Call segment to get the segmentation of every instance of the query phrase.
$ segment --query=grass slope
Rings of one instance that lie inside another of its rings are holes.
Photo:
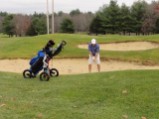
[[[118,42],[140,41],[146,41],[155,42],[159,43],[159,35],[141,36],[132,36],[112,35],[105,35],[93,36],[78,34],[55,34],[51,35],[43,35],[32,37],[20,37],[8,38],[8,37],[4,35],[0,35],[0,59],[5,59],[26,58],[30,59],[31,57],[35,56],[38,50],[43,48],[46,43],[49,39],[54,39],[57,45],[62,40],[66,40],[68,44],[67,45],[61,54],[56,57],[57,58],[84,58],[88,57],[88,51],[84,49],[81,49],[77,48],[78,43],[79,44],[86,43],[84,44],[89,43],[92,38],[96,38],[97,39],[99,43]],[[158,51],[159,53],[159,48],[155,49],[154,49],[143,51],[130,51],[126,52],[116,51],[101,51],[101,57],[104,59],[113,59],[127,61],[133,61],[140,62],[146,64],[159,64],[159,58]]]
[[[57,78],[52,79],[48,82],[41,82],[37,79],[31,80],[24,80],[21,75],[8,73],[0,73],[0,85],[1,89],[0,94],[0,119],[141,119],[142,116],[148,119],[158,119],[159,105],[159,86],[158,88],[159,80],[159,71],[150,70],[148,71],[131,71],[113,72],[94,74],[77,75],[69,76],[61,76]]]

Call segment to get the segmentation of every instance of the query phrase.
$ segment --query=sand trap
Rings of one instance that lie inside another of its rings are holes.
[[[51,67],[54,67],[58,69],[61,75],[62,74],[77,74],[88,73],[87,63],[87,59],[55,59],[50,63]],[[115,61],[103,61],[101,64],[101,70],[102,72],[111,71],[126,70],[143,69],[159,69],[159,66],[145,66],[134,63],[123,62]],[[28,65],[29,60],[26,60],[18,59],[16,60],[0,60],[0,71],[10,72],[21,73],[26,69],[29,68],[29,63]],[[93,65],[93,72],[97,72],[96,65]]]
[[[77,74],[88,73],[88,63],[87,59],[54,59],[50,64],[51,69],[53,67],[58,69],[61,75],[62,74]],[[115,51],[113,50],[122,51],[129,51],[142,50],[146,50],[150,49],[157,48],[159,47],[159,44],[148,42],[129,42],[125,43],[114,43],[104,44],[100,44],[101,49],[104,50],[110,50]],[[159,66],[146,66],[140,65],[136,63],[123,62],[119,61],[103,61],[101,64],[101,72],[111,71],[128,70],[147,69],[159,69]],[[29,64],[29,60],[17,59],[15,60],[0,60],[0,71],[10,72],[21,73],[26,69],[30,68]],[[80,45],[77,47],[87,49],[88,46],[85,44],[84,45]],[[95,63],[92,68],[94,70],[91,72],[97,72],[97,69]]]
[[[159,47],[159,44],[155,43],[147,42],[128,42],[124,43],[112,43],[104,44],[100,44],[100,49],[102,50],[117,51],[134,51],[145,50],[157,48]],[[78,45],[79,48],[88,49],[88,45],[86,44],[81,44],[83,45]]]

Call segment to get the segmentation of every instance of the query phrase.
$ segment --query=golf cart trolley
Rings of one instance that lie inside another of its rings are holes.
[[[40,74],[40,80],[43,81],[49,81],[50,77],[58,77],[59,75],[59,71],[55,68],[51,68],[50,70],[49,66],[49,62],[52,58],[60,53],[65,45],[66,45],[66,41],[61,41],[61,42],[58,46],[54,51],[52,51],[50,55],[46,55],[45,57],[35,58],[36,60],[35,62],[34,60],[30,67],[30,69],[27,69],[23,71],[23,77],[26,79],[30,79],[35,78],[38,73],[38,72],[42,70],[42,72]],[[47,65],[47,67],[43,67],[44,65],[44,60],[46,61]]]

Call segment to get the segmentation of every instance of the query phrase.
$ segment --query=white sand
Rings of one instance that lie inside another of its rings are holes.
[[[58,69],[60,74],[77,74],[88,73],[88,64],[87,59],[55,59],[50,62],[50,66],[51,68],[53,67]],[[119,61],[103,61],[101,64],[101,72],[112,71],[126,70],[143,69],[159,69],[159,66],[145,66],[134,63],[123,62]],[[17,59],[15,60],[0,60],[0,71],[10,72],[21,73],[26,69],[29,68],[29,60]],[[97,69],[95,63],[92,68],[93,70],[93,72],[97,72]]]
[[[56,68],[59,70],[60,74],[77,74],[88,73],[88,63],[87,59],[54,59],[50,64],[50,68]],[[144,50],[151,49],[159,47],[159,45],[154,43],[146,42],[130,42],[128,43],[116,43],[104,44],[100,44],[101,49],[106,50],[113,50],[122,51],[139,50]],[[119,61],[103,61],[101,64],[101,72],[112,71],[128,70],[147,69],[159,69],[159,66],[146,66],[140,65],[136,63],[123,62]],[[0,60],[0,71],[10,72],[21,73],[26,69],[30,68],[29,64],[29,60],[17,59],[15,60]],[[88,46],[86,44],[84,45],[80,45],[77,47],[81,48],[85,48],[85,50]],[[97,72],[97,69],[95,63],[92,68],[94,70],[91,72]]]
[[[100,49],[102,50],[117,51],[133,51],[146,50],[150,49],[157,48],[159,47],[159,44],[148,42],[128,42],[124,43],[112,43],[104,44],[100,44]],[[88,45],[86,44],[82,44],[77,46],[80,48],[87,49],[88,49]]]

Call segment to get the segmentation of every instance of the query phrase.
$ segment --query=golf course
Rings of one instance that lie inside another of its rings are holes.
[[[32,37],[14,37],[10,38],[6,35],[0,34],[0,79],[1,83],[0,102],[0,119],[159,119],[159,95],[159,79],[159,35],[151,35],[145,36],[141,35],[137,36],[133,35],[129,36],[125,35],[102,35],[72,34],[57,34],[44,35],[40,35]],[[38,54],[36,53],[45,46],[44,45],[51,39],[55,40],[55,48],[63,40],[67,42],[67,44],[63,49],[61,53],[53,58],[50,63],[50,67],[57,68],[59,72],[59,77],[53,77],[48,81],[40,81],[38,76],[32,79],[24,79],[22,73],[24,70],[29,68],[29,60]],[[94,63],[92,73],[88,73],[88,45],[93,37],[95,38],[100,46],[101,66],[101,72],[97,72],[96,66]]]

